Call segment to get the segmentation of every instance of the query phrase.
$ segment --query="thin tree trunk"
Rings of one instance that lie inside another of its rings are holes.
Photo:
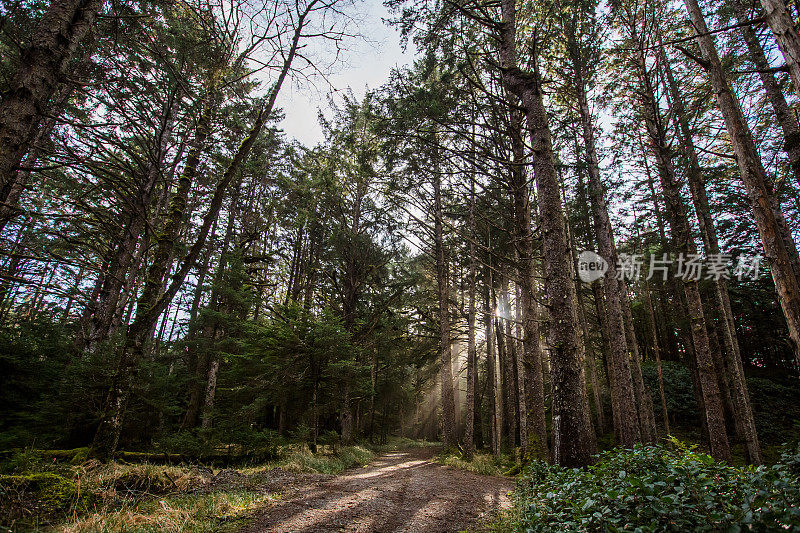
[[[630,365],[622,306],[623,302],[620,284],[616,277],[618,258],[610,219],[607,208],[595,145],[595,138],[593,120],[589,108],[581,58],[575,42],[573,30],[569,45],[574,73],[574,87],[579,105],[588,174],[588,188],[598,252],[607,262],[609,266],[603,278],[605,309],[604,323],[608,337],[609,348],[608,352],[611,387],[610,393],[612,408],[616,413],[615,417],[618,442],[624,446],[630,446],[642,440],[638,409],[643,407],[633,381]]]
[[[591,343],[589,337],[589,332],[585,314],[583,300],[581,292],[577,290],[579,317],[584,338],[584,343],[587,349],[586,358],[586,364],[589,380],[591,383],[596,415],[595,421],[598,434],[605,434],[606,427],[602,397],[599,381],[597,377],[596,362],[596,358],[593,349],[590,349]]]
[[[464,443],[464,456],[466,460],[471,461],[473,457],[474,449],[475,390],[477,375],[476,324],[476,259],[475,240],[477,236],[475,226],[475,195],[474,180],[472,180],[470,187],[469,216],[469,229],[470,233],[469,252],[468,305],[468,341],[467,346],[466,405]]]
[[[492,287],[493,285],[491,265],[489,265],[486,270],[485,326],[486,332],[487,372],[490,423],[491,443],[492,453],[496,456],[500,456],[500,433],[501,425],[499,420],[500,412],[498,405],[498,394],[497,387],[494,324],[494,309],[492,303]],[[491,241],[488,246],[491,252]]]
[[[570,255],[565,236],[565,220],[557,175],[555,170],[549,124],[541,90],[541,77],[535,55],[533,72],[524,73],[518,69],[516,53],[516,7],[513,0],[501,0],[502,20],[498,42],[500,57],[502,81],[508,91],[518,96],[525,112],[533,149],[531,158],[536,182],[542,238],[545,289],[550,313],[550,332],[553,411],[553,460],[558,464],[569,466],[582,466],[590,463],[594,437],[586,423],[589,418],[588,400],[584,380],[582,353],[577,332],[576,296],[573,281],[570,277],[571,268]]]
[[[515,283],[515,313],[516,317],[514,331],[515,337],[515,368],[517,379],[519,440],[522,456],[525,456],[529,447],[529,431],[527,425],[527,421],[529,408],[527,407],[526,375],[524,363],[524,347],[522,341],[524,337],[524,332],[522,327],[523,319],[521,305],[521,291],[519,283]]]
[[[747,15],[748,7],[739,0],[731,0],[730,3],[737,20],[741,24],[740,29],[747,47],[750,59],[758,73],[768,99],[773,107],[776,119],[782,131],[784,138],[784,149],[788,157],[790,168],[799,188],[800,186],[800,128],[794,114],[790,108],[766,57],[757,34],[749,24],[745,24],[749,19]]]
[[[517,240],[518,264],[517,273],[520,296],[517,304],[521,311],[523,349],[524,353],[522,357],[526,408],[520,418],[525,418],[525,444],[522,453],[533,458],[547,459],[549,454],[547,440],[544,386],[538,317],[539,310],[535,297],[536,288],[534,255],[535,245],[531,217],[530,194],[525,166],[524,144],[522,136],[521,118],[517,110],[510,110],[512,130],[511,139],[514,160],[510,175],[510,183],[514,208],[514,232]]]
[[[641,369],[642,358],[636,338],[627,285],[623,279],[619,281],[623,306],[623,313],[627,340],[630,348],[631,372],[633,379],[635,394],[638,407],[638,412],[643,442],[654,442],[657,437],[652,399],[650,393],[645,386]]]
[[[441,388],[442,420],[443,441],[445,446],[456,446],[455,411],[455,404],[453,390],[452,363],[451,343],[450,341],[448,261],[444,243],[443,224],[443,214],[441,194],[441,175],[436,169],[433,176],[434,204],[434,218],[436,273],[438,292],[439,320],[440,380]]]
[[[649,328],[652,336],[654,358],[657,366],[658,383],[662,412],[662,416],[664,423],[665,434],[670,436],[670,430],[668,412],[662,371],[660,347],[654,312],[649,284],[645,279],[644,288],[645,302]]]
[[[206,382],[205,395],[201,427],[204,429],[210,429],[212,422],[213,405],[215,396],[217,379],[220,363],[217,358],[213,358],[209,366]]]
[[[727,374],[730,379],[733,413],[737,430],[745,440],[751,462],[758,465],[762,462],[760,446],[750,403],[735,326],[726,279],[719,275],[714,281],[715,304],[720,318],[720,327],[726,361],[726,365],[717,365],[723,368],[727,365]],[[671,99],[680,143],[688,162],[688,170],[687,174],[692,198],[704,247],[708,256],[722,257],[720,250],[717,233],[705,187],[699,162],[688,123],[683,99],[673,74],[669,60],[661,50],[660,61],[665,71],[667,84]],[[746,28],[751,34],[753,29]]]
[[[515,374],[516,358],[516,352],[511,330],[512,312],[508,279],[504,269],[500,284],[499,306],[502,306],[502,318],[498,318],[496,328],[502,375],[502,382],[506,443],[509,450],[513,451],[517,444],[517,424],[518,400],[517,379]]]
[[[775,38],[785,60],[797,96],[800,97],[800,36],[789,13],[783,0],[761,0],[761,4],[764,8],[767,22]],[[690,13],[693,22],[698,33],[707,36],[709,42],[714,42],[706,29],[702,29],[695,17]],[[697,13],[702,18],[698,8]],[[709,60],[704,53],[704,59]],[[701,27],[705,27],[704,20]]]
[[[658,164],[658,171],[666,204],[674,249],[685,257],[696,254],[696,246],[690,230],[684,204],[680,194],[680,187],[673,168],[672,155],[666,141],[666,134],[657,104],[654,98],[654,89],[646,65],[643,52],[638,50],[634,58],[640,83],[640,97],[651,148]],[[729,461],[731,456],[725,426],[721,399],[710,349],[703,308],[697,280],[688,278],[683,280],[683,291],[685,295],[697,367],[698,378],[703,401],[705,408],[704,413],[708,427],[709,439],[712,454],[716,459]],[[631,34],[635,43],[641,43],[635,28],[631,28]]]

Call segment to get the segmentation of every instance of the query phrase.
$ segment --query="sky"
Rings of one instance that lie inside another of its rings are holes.
[[[399,31],[381,21],[390,15],[380,0],[366,0],[358,4],[363,21],[358,25],[363,38],[349,40],[341,61],[327,77],[329,84],[320,79],[311,84],[304,82],[288,84],[282,88],[277,102],[286,116],[280,125],[288,136],[309,147],[323,141],[323,132],[318,120],[318,110],[330,118],[329,95],[333,94],[334,99],[341,101],[341,96],[349,87],[355,96],[362,97],[368,89],[376,89],[386,82],[393,68],[410,64],[413,59],[412,44],[405,53],[401,48]]]

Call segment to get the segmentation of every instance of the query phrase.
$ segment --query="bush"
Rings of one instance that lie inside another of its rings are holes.
[[[505,528],[530,532],[545,531],[739,531],[744,528],[759,531],[789,530],[800,531],[800,485],[796,479],[800,468],[800,450],[784,455],[781,463],[771,467],[738,468],[715,462],[709,457],[673,441],[674,449],[657,446],[636,446],[631,450],[619,448],[600,454],[596,464],[585,469],[569,469],[538,462],[530,464],[519,481],[515,499],[515,512],[510,513]]]

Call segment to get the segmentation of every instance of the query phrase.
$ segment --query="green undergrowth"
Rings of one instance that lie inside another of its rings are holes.
[[[337,474],[349,468],[356,466],[364,466],[374,458],[374,451],[362,446],[348,446],[340,449],[333,453],[313,453],[305,447],[300,447],[292,451],[277,461],[274,465],[288,471],[297,472],[332,474]]]
[[[584,469],[570,469],[535,461],[527,466],[518,480],[513,509],[503,513],[493,525],[493,530],[499,532],[597,532],[620,531],[652,532],[675,531],[800,531],[800,448],[788,448],[776,465],[757,467],[738,467],[716,462],[711,457],[673,440],[670,446],[637,446],[632,449],[619,448],[598,454],[596,464]]]
[[[518,464],[511,455],[505,454],[498,457],[488,453],[476,452],[471,460],[466,460],[460,450],[456,449],[443,450],[437,457],[437,460],[440,464],[469,471],[477,474],[498,476],[505,475],[512,475],[513,471],[518,468]]]

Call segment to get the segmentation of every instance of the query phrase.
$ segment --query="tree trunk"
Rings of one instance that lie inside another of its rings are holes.
[[[636,339],[634,325],[630,305],[630,299],[625,281],[620,279],[621,297],[623,305],[623,313],[627,339],[630,350],[631,372],[633,378],[634,388],[643,442],[655,442],[657,435],[651,395],[644,384],[641,368],[642,357],[639,350],[639,345]]]
[[[453,391],[452,362],[450,335],[449,306],[449,278],[448,273],[449,267],[444,243],[443,224],[443,214],[441,194],[441,174],[434,169],[433,184],[434,195],[435,239],[436,275],[438,289],[439,323],[440,329],[439,334],[441,399],[442,407],[442,423],[443,441],[445,446],[455,446],[457,442],[455,428],[455,404]]]
[[[524,363],[524,347],[522,341],[524,337],[524,332],[522,327],[523,321],[521,305],[521,290],[519,284],[515,282],[515,314],[516,318],[514,327],[515,343],[515,370],[517,382],[518,405],[517,403],[518,412],[519,442],[521,450],[521,454],[525,456],[529,447],[529,431],[527,425],[529,408],[527,404],[528,400],[526,386],[526,375]]]
[[[475,389],[477,374],[476,329],[476,257],[475,242],[476,236],[474,207],[475,209],[475,191],[473,179],[470,186],[469,217],[469,229],[470,233],[469,256],[468,303],[468,339],[467,348],[466,405],[464,443],[464,456],[467,461],[472,461],[474,450]]]
[[[651,332],[654,358],[657,366],[658,383],[662,412],[662,416],[664,423],[665,434],[670,436],[670,430],[668,412],[662,372],[660,343],[659,343],[654,312],[651,295],[648,282],[645,279],[644,288],[645,302],[649,328]]]
[[[210,429],[212,422],[213,405],[215,396],[217,379],[220,363],[218,359],[214,357],[209,366],[208,373],[206,381],[207,382],[205,392],[202,420],[201,424],[203,429]]]
[[[640,97],[651,148],[656,159],[667,211],[674,249],[685,257],[696,254],[696,246],[690,230],[684,204],[680,194],[680,187],[674,171],[671,152],[666,140],[666,133],[654,95],[654,89],[646,64],[643,52],[639,49],[634,57],[640,84],[639,98]],[[705,408],[704,412],[708,428],[710,445],[712,454],[716,459],[730,461],[730,452],[724,420],[724,415],[706,328],[704,313],[697,280],[686,277],[683,281],[683,291],[685,295],[697,367],[698,378],[703,401]],[[641,43],[634,27],[631,34],[635,43]]]
[[[485,326],[486,331],[487,373],[490,425],[491,447],[492,453],[496,456],[500,456],[500,429],[497,388],[495,342],[494,333],[494,311],[492,303],[492,284],[493,286],[491,264],[486,269]],[[491,243],[488,248],[491,250]]]
[[[716,364],[723,372],[722,377],[727,384],[730,377],[730,394],[737,433],[741,432],[747,444],[747,450],[752,464],[761,464],[761,447],[759,443],[747,388],[739,345],[736,335],[736,327],[728,293],[728,285],[724,277],[720,276],[713,281],[715,306],[719,315],[719,326],[723,344],[726,364]],[[674,111],[673,115],[680,144],[688,163],[687,175],[700,233],[707,256],[721,257],[718,237],[702,176],[702,172],[695,148],[682,96],[675,80],[669,60],[661,49],[659,60],[664,69],[666,82]],[[744,28],[755,38],[753,30],[749,28]]]
[[[775,112],[775,116],[784,136],[784,149],[787,154],[791,171],[800,188],[800,128],[794,114],[788,104],[766,57],[758,37],[751,25],[745,23],[748,21],[747,11],[748,7],[739,0],[731,0],[730,4],[738,22],[741,24],[740,29],[748,49],[749,58],[757,71],[765,92]]]
[[[520,98],[526,117],[532,145],[532,162],[537,189],[541,225],[545,288],[550,316],[550,332],[553,411],[553,460],[558,464],[569,466],[582,466],[590,463],[594,439],[586,423],[589,418],[588,400],[585,387],[582,354],[577,333],[576,295],[571,273],[570,254],[565,237],[565,221],[558,180],[554,164],[550,131],[541,89],[541,78],[535,56],[533,73],[524,73],[517,67],[516,48],[516,8],[513,0],[501,0],[502,20],[498,42],[500,55],[502,81],[507,90]]]
[[[547,459],[549,454],[547,438],[544,393],[544,382],[542,372],[542,358],[538,317],[539,310],[535,297],[536,286],[534,253],[535,247],[534,237],[532,229],[530,196],[525,163],[524,146],[521,123],[518,110],[510,110],[511,124],[511,138],[514,161],[510,174],[510,183],[514,208],[514,231],[517,243],[518,261],[517,273],[520,296],[517,304],[521,311],[523,348],[524,352],[522,358],[524,374],[524,382],[526,410],[523,414],[525,421],[526,445],[522,453],[533,458]]]

